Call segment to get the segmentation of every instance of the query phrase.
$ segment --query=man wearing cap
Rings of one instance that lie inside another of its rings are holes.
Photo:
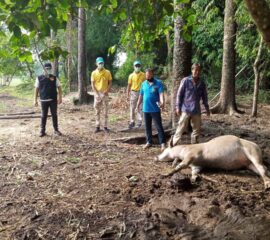
[[[142,111],[144,112],[145,130],[146,136],[146,144],[143,149],[147,149],[151,147],[153,143],[152,138],[152,120],[154,121],[158,134],[159,142],[161,146],[162,152],[165,148],[165,135],[162,123],[161,111],[164,107],[164,87],[161,81],[155,78],[154,77],[154,73],[153,69],[149,68],[146,71],[146,80],[142,83],[140,91],[140,95],[137,103],[136,110],[138,110],[141,103],[143,103],[143,107]]]
[[[102,109],[104,112],[104,128],[105,132],[109,132],[108,127],[108,109],[109,99],[108,94],[110,91],[112,83],[112,76],[109,70],[105,69],[104,66],[104,61],[102,57],[98,57],[96,60],[97,69],[92,72],[91,77],[91,85],[94,92],[94,105],[96,120],[96,126],[95,133],[100,132],[100,116]]]
[[[129,100],[130,98],[130,120],[129,127],[130,129],[134,127],[135,127],[135,111],[137,103],[139,96],[139,92],[142,82],[146,79],[145,77],[145,73],[141,71],[141,62],[137,60],[137,61],[134,62],[134,71],[133,73],[129,75],[128,81],[127,92],[127,96]],[[141,127],[142,123],[142,114],[141,107],[140,105],[137,114],[137,118],[138,122],[136,126]]]
[[[35,106],[38,106],[38,95],[40,96],[40,100],[42,113],[41,120],[41,128],[40,135],[38,136],[42,137],[46,135],[46,125],[49,107],[51,112],[53,124],[54,132],[57,135],[62,135],[58,128],[57,105],[62,103],[62,92],[61,85],[59,80],[56,76],[51,73],[52,69],[52,67],[51,63],[46,63],[44,66],[44,73],[36,78],[35,86],[34,103]]]

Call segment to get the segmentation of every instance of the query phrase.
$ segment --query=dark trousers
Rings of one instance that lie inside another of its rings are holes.
[[[161,114],[160,112],[144,112],[145,128],[147,144],[148,143],[152,144],[152,118],[153,120],[155,125],[158,132],[159,143],[161,144],[165,143],[165,135],[162,123]]]
[[[46,129],[46,125],[48,113],[49,107],[52,116],[53,126],[55,131],[58,131],[58,126],[57,109],[57,101],[50,101],[46,102],[41,102],[41,108],[42,112],[41,121],[41,132],[45,133]]]

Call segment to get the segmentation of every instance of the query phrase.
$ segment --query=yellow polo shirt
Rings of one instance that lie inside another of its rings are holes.
[[[105,92],[108,88],[109,84],[109,81],[112,81],[112,76],[109,70],[108,70],[104,68],[101,70],[97,70],[99,69],[94,70],[91,75],[91,80],[94,84],[95,87],[97,91],[101,92]]]
[[[139,73],[133,72],[133,73],[129,75],[128,81],[129,82],[127,83],[131,85],[131,90],[134,91],[139,91],[142,83],[146,78],[145,73],[143,72],[137,72]]]

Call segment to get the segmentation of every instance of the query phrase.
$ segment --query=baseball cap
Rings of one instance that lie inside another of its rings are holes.
[[[96,60],[96,63],[102,63],[100,62],[104,63],[104,59],[102,57],[98,57]]]
[[[137,61],[134,61],[134,66],[137,65],[141,65],[141,62],[139,60],[135,60]]]
[[[53,68],[52,67],[51,63],[45,63],[44,68],[49,69]]]

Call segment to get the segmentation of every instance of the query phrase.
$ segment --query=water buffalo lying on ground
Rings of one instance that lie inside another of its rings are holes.
[[[172,175],[180,170],[190,166],[192,171],[192,180],[196,179],[198,174],[202,168],[213,168],[227,170],[235,170],[243,168],[249,169],[262,177],[266,189],[270,188],[270,179],[267,174],[267,169],[265,165],[263,165],[262,158],[262,153],[260,147],[256,144],[250,141],[246,140],[230,135],[225,135],[223,136],[217,137],[205,143],[186,145],[179,145],[166,148],[160,155],[155,158],[156,161],[166,161],[174,159],[173,165],[175,168],[169,173],[166,176]],[[177,164],[180,159],[181,163]]]

